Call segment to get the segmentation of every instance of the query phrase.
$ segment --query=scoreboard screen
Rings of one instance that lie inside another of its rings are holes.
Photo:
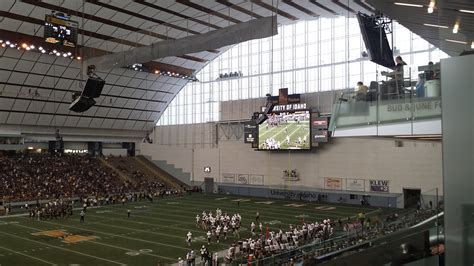
[[[58,44],[70,47],[76,47],[77,42],[78,22],[69,20],[65,17],[61,17],[50,15],[46,15],[45,18],[44,36],[45,42],[54,44]]]

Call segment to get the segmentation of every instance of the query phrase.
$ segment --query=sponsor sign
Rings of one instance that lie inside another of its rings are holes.
[[[334,189],[341,190],[342,188],[342,180],[341,178],[337,178],[325,177],[324,180],[324,184],[326,189]]]
[[[312,128],[315,129],[327,129],[328,127],[328,118],[326,117],[315,117],[312,122]]]
[[[228,174],[224,173],[222,176],[222,183],[235,183],[235,174]]]
[[[258,142],[257,137],[258,133],[257,128],[257,126],[254,121],[250,121],[252,122],[248,122],[244,123],[244,143],[254,143]]]
[[[242,184],[249,184],[249,175],[247,174],[238,174],[237,179],[237,183]]]
[[[357,191],[365,191],[365,180],[361,179],[352,179],[348,178],[347,180],[346,178],[346,190]]]
[[[313,135],[312,141],[315,142],[328,142],[328,131],[326,130],[312,130],[312,137]]]
[[[254,185],[264,185],[264,176],[262,175],[250,175],[249,178],[249,184]]]
[[[370,191],[373,192],[389,192],[389,181],[387,180],[369,180]]]

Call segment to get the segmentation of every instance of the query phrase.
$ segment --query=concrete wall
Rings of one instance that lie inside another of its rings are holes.
[[[249,120],[254,112],[260,111],[262,106],[266,104],[266,98],[257,98],[255,99],[227,101],[221,103],[220,108],[221,113],[220,116],[220,120],[222,121],[245,120]],[[324,91],[319,93],[315,93],[301,94],[301,102],[307,103],[307,106],[318,106],[317,111],[324,113],[331,113],[332,108],[334,101],[342,91],[343,92],[348,90],[339,90],[337,91]]]
[[[315,150],[307,152],[283,152],[255,151],[241,140],[227,141],[219,141],[218,145],[213,146],[202,144],[193,145],[165,144],[149,144],[143,144],[141,148],[143,154],[151,156],[155,160],[164,160],[178,168],[191,173],[193,181],[202,181],[206,177],[212,177],[218,182],[223,182],[223,174],[235,174],[238,181],[238,175],[263,175],[265,186],[305,187],[318,188],[325,188],[325,177],[341,178],[341,190],[348,189],[346,185],[347,179],[362,179],[365,184],[364,191],[370,191],[369,180],[389,180],[390,193],[402,193],[404,188],[420,188],[423,194],[428,191],[433,195],[436,187],[442,190],[442,169],[441,152],[442,144],[438,142],[403,140],[403,147],[396,147],[394,139],[384,138],[364,138],[333,138],[330,142]],[[282,172],[286,169],[297,169],[300,176],[300,181],[284,181]],[[203,172],[204,166],[210,166],[212,170],[209,174]],[[165,129],[173,132],[178,127]]]

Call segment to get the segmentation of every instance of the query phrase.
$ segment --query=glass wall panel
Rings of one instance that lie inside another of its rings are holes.
[[[276,96],[279,88],[288,87],[290,93],[299,93],[325,91],[343,89],[353,89],[358,80],[367,85],[372,81],[385,79],[380,74],[385,68],[378,66],[362,56],[362,52],[366,50],[360,34],[360,29],[356,18],[335,17],[306,21],[300,21],[293,24],[278,26],[279,34],[273,37],[249,41],[236,45],[225,51],[196,74],[199,81],[191,82],[184,86],[162,115],[157,125],[200,123],[208,121],[218,121],[220,117],[219,105],[223,101],[264,97],[268,92]],[[394,21],[393,37],[396,54],[400,54],[409,65],[424,65],[431,61],[435,63],[448,56]],[[219,74],[241,71],[242,76],[219,80]],[[412,67],[412,79],[416,79],[417,71]],[[389,42],[393,38],[389,35]]]

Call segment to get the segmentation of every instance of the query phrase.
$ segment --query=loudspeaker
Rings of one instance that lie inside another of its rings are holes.
[[[99,78],[89,77],[87,81],[84,89],[82,95],[83,96],[91,98],[96,98],[100,97],[103,88],[105,84],[105,80]]]
[[[267,100],[267,102],[265,110],[265,114],[267,114],[271,113],[274,107],[274,103],[270,100]]]
[[[84,112],[91,108],[96,102],[95,103],[94,99],[81,96],[74,101],[70,104],[69,109],[70,110],[76,112]]]
[[[257,121],[255,121],[257,125],[258,125],[262,124],[266,119],[267,121],[268,116],[266,114],[262,113],[256,120]]]

